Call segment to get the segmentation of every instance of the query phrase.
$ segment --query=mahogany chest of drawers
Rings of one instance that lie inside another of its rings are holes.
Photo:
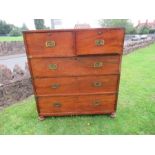
[[[54,30],[27,31],[23,32],[29,67],[32,79],[38,113],[41,120],[48,116],[80,115],[83,114],[109,114],[114,117],[116,110],[120,76],[120,71],[121,59],[123,51],[124,35],[124,28],[98,28],[96,29],[76,29]]]

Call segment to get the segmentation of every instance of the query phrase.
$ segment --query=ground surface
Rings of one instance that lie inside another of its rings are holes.
[[[87,116],[59,117],[51,117],[42,122],[38,121],[35,105],[34,97],[31,97],[24,101],[13,105],[0,112],[0,134],[155,134],[155,44],[154,44],[146,48],[140,49],[136,51],[129,55],[123,56],[122,71],[121,77],[120,90],[118,104],[117,116],[114,120],[105,115]]]
[[[0,42],[7,41],[23,41],[23,37],[21,36],[17,37],[5,36],[0,36]]]

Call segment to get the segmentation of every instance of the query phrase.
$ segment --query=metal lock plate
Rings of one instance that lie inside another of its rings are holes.
[[[104,44],[104,40],[98,39],[99,40],[95,40],[95,45],[98,46],[103,46]]]
[[[102,31],[98,31],[97,34],[100,35],[104,33]]]
[[[101,101],[97,100],[93,102],[93,106],[97,106],[101,105]]]
[[[46,43],[45,44],[47,48],[52,48],[56,46],[56,44],[54,40],[49,40],[51,41],[46,41]]]
[[[99,68],[103,67],[103,62],[95,62],[93,65],[94,68]]]
[[[50,70],[57,70],[57,66],[58,68],[57,64],[50,64],[49,67]]]
[[[59,88],[60,86],[60,84],[58,83],[54,83],[53,85],[52,83],[52,88],[55,89]]]
[[[93,83],[94,88],[95,87],[101,87],[103,85],[102,82],[97,82],[99,81]]]
[[[58,108],[62,106],[60,102],[57,102],[53,103],[53,106]]]

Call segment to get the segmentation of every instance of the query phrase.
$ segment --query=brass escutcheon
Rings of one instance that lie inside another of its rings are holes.
[[[55,89],[60,87],[60,84],[58,83],[54,83],[53,85],[52,83],[52,88]]]
[[[97,82],[99,81],[93,83],[94,88],[95,87],[101,87],[103,85],[102,82]]]
[[[49,67],[50,70],[56,70],[57,68],[57,64],[50,64]]]
[[[45,44],[47,48],[52,48],[56,46],[56,45],[55,41],[51,40],[50,41],[46,41],[46,43]]]
[[[104,40],[98,39],[100,40],[95,40],[95,45],[98,46],[103,46],[104,44]]]
[[[100,35],[104,32],[101,31],[98,31],[97,34]]]
[[[103,62],[95,62],[93,65],[94,68],[101,68],[103,66]]]
[[[61,107],[61,103],[60,102],[56,102],[52,104],[54,105],[53,106],[58,108]]]
[[[93,102],[93,106],[97,106],[101,105],[101,101],[97,100]]]

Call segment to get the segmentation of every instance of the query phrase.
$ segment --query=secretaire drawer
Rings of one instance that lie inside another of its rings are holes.
[[[37,95],[55,95],[72,94],[77,94],[86,93],[84,94],[91,93],[105,93],[109,92],[116,93],[117,87],[117,85],[118,75],[107,75],[103,76],[92,76],[74,77],[69,77],[45,78],[40,78],[34,79],[34,82],[36,90]]]
[[[91,95],[75,96],[49,97],[38,97],[38,104],[40,111],[40,115],[44,114],[45,115],[55,114],[62,115],[65,113],[65,114],[69,113],[68,114],[74,113],[72,114],[84,113],[82,114],[89,113],[93,114],[98,113],[109,113],[114,112],[114,111],[116,96],[115,94],[111,94],[107,95]]]
[[[38,58],[30,59],[30,63],[32,70],[33,76],[36,77],[52,77],[71,76],[91,75],[116,74],[120,73],[119,72],[120,55],[112,55],[110,56],[94,56],[82,57],[64,58],[58,59],[60,58]]]
[[[114,53],[121,54],[123,51],[124,32],[124,29],[119,28],[117,29],[99,29],[93,30],[77,31],[76,34],[76,43],[77,55],[81,55],[98,54],[107,54]]]
[[[74,50],[74,36],[73,32],[72,32],[66,31],[68,32],[48,32],[40,33],[42,32],[34,33],[24,33],[26,46],[27,47],[28,55],[30,56],[47,57],[63,57],[72,56],[75,54]]]

